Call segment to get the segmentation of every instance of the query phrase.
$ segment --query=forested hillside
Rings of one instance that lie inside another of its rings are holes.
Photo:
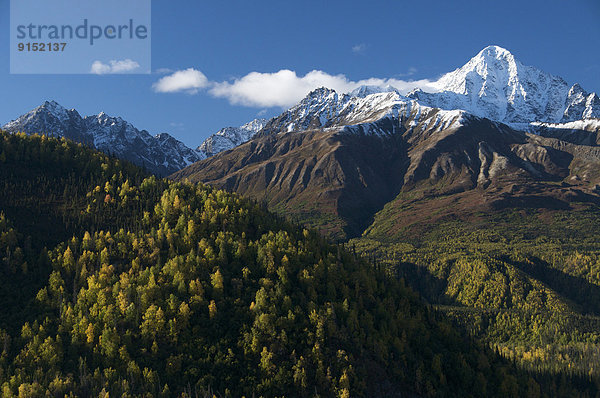
[[[456,219],[428,224],[398,226],[383,210],[363,237],[352,241],[357,251],[374,258],[394,275],[401,277],[430,303],[476,337],[526,369],[554,374],[557,378],[565,374],[598,380],[600,376],[600,244],[599,238],[600,212],[596,206],[560,210],[513,208],[486,214],[480,213],[467,220]]]
[[[0,210],[0,284],[3,306],[0,322],[0,379],[3,396],[191,396],[216,394],[222,396],[566,396],[595,396],[597,387],[586,379],[566,377],[556,380],[543,374],[523,372],[488,348],[459,333],[439,312],[426,305],[400,281],[342,246],[330,244],[319,235],[277,218],[253,201],[205,186],[170,182],[146,176],[139,169],[64,139],[1,133],[0,138]]]

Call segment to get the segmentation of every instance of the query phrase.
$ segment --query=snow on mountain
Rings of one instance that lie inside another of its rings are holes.
[[[410,127],[420,126],[432,128],[436,130],[446,129],[452,127],[459,127],[466,117],[466,112],[461,110],[441,110],[421,105],[418,101],[403,96],[393,89],[386,91],[369,94],[371,87],[362,87],[349,94],[338,94],[333,90],[325,88],[319,88],[310,93],[297,105],[284,112],[279,116],[270,120],[259,134],[263,135],[268,134],[304,130],[316,128],[345,127],[345,132],[357,132],[369,134],[386,134],[391,133],[380,125],[382,121],[392,119],[407,122]],[[352,96],[357,94],[362,96]]]
[[[186,165],[178,169],[180,169],[201,160],[205,159],[207,157],[202,153],[188,147],[180,141],[176,139],[168,133],[161,133],[154,136],[154,137],[158,142],[161,149],[165,156],[165,160],[169,160],[170,163],[176,163],[178,168],[181,165]]]
[[[203,155],[204,158],[212,156],[220,152],[231,149],[249,140],[260,130],[264,127],[267,122],[266,119],[255,119],[239,127],[227,127],[220,130],[208,138],[197,148],[197,152]]]
[[[20,131],[31,132],[37,132],[55,136],[65,136],[84,143],[89,144],[92,142],[92,137],[85,133],[83,126],[83,120],[77,111],[73,109],[67,110],[54,101],[46,101],[40,106],[12,121],[3,126],[1,129],[12,132]]]
[[[162,176],[166,176],[188,165],[206,157],[189,148],[165,132],[154,137],[144,130],[139,130],[121,118],[108,116],[103,112],[97,115],[82,118],[74,109],[68,110],[54,101],[46,101],[45,103],[24,115],[2,127],[2,129],[11,132],[23,131],[30,134],[39,133],[55,136],[65,137],[94,147],[102,151],[130,161]]]
[[[523,65],[507,50],[497,46],[487,46],[462,67],[442,76],[433,86],[437,88],[439,92],[427,93],[419,89],[409,93],[408,97],[413,98],[426,105],[443,109],[463,109],[475,115],[521,127],[535,121],[557,123],[593,117],[600,117],[600,101],[595,93],[590,94],[586,92],[577,84],[570,87],[562,78],[548,74],[534,67]]]
[[[600,118],[600,100],[595,93],[588,93],[577,84],[570,86],[562,78],[548,74],[536,68],[523,65],[507,50],[497,46],[487,46],[462,67],[444,75],[431,85],[438,90],[432,93],[416,90],[404,96],[392,86],[361,86],[346,94],[341,94],[324,87],[312,91],[301,102],[269,121],[257,134],[261,136],[275,133],[344,126],[360,126],[345,130],[383,134],[380,121],[391,118],[409,119],[410,126],[425,125],[447,128],[460,125],[469,115],[480,117],[507,124],[514,128],[536,132],[531,123],[568,123],[583,119]]]
[[[581,119],[600,118],[600,100],[595,93],[588,94],[579,84],[575,84],[570,89],[567,96],[567,106],[564,112],[564,116],[561,122],[572,121]]]
[[[536,128],[548,128],[564,130],[596,132],[600,133],[600,119],[592,118],[588,119],[578,120],[562,123],[550,123],[534,122],[530,124],[534,132]]]
[[[596,146],[600,146],[600,119],[591,118],[562,123],[548,123],[536,122],[529,124],[528,132],[545,137],[554,138],[579,145]]]
[[[361,126],[345,130],[384,134],[379,122],[387,118],[409,119],[409,126],[426,125],[446,128],[460,125],[468,115],[483,117],[521,129],[536,132],[531,123],[568,123],[583,119],[600,118],[600,101],[595,93],[588,93],[577,84],[570,87],[562,78],[553,76],[533,67],[523,65],[507,50],[497,46],[490,46],[485,48],[462,67],[444,75],[432,85],[439,91],[428,93],[417,89],[405,96],[392,86],[361,86],[346,94],[340,94],[328,88],[319,88],[307,95],[301,102],[269,121],[258,134],[263,135],[275,133],[342,126]]]
[[[119,117],[111,117],[103,113],[83,118],[73,109],[67,110],[52,100],[2,127],[9,131],[41,132],[65,137],[90,145],[143,166],[160,175],[167,175],[192,163],[233,148],[257,136],[310,129],[340,127],[348,132],[372,134],[386,134],[394,123],[385,125],[385,121],[397,119],[406,126],[436,130],[459,126],[471,115],[505,123],[515,128],[536,132],[543,126],[560,129],[594,128],[585,121],[600,117],[600,100],[596,94],[587,92],[577,84],[570,86],[561,78],[522,64],[507,50],[497,46],[490,46],[485,48],[462,67],[444,75],[434,84],[436,92],[414,91],[403,97],[393,86],[362,86],[346,94],[341,94],[327,88],[319,88],[308,94],[302,101],[271,120],[257,119],[239,127],[227,127],[210,136],[194,151],[166,133],[153,137],[146,131],[141,131]]]
[[[390,85],[383,86],[365,85],[359,87],[348,93],[349,96],[355,97],[359,97],[363,98],[369,95],[374,94],[388,92],[397,92],[399,91]]]

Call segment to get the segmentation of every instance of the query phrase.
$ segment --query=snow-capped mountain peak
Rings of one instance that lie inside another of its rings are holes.
[[[34,109],[34,112],[40,112],[44,111],[57,116],[63,116],[67,114],[67,109],[62,106],[55,101],[53,100],[49,100],[51,101],[46,101],[40,106]]]
[[[369,85],[364,85],[355,89],[348,93],[349,96],[354,97],[358,97],[363,98],[369,95],[378,93],[389,92],[398,92],[398,90],[390,85],[383,86]]]
[[[260,119],[255,119],[241,126],[240,128],[243,129],[251,131],[256,132],[263,128],[266,123],[269,120],[262,118],[258,118]]]
[[[260,133],[262,135],[275,134],[302,130],[337,128],[349,133],[355,133],[373,135],[395,134],[395,128],[400,122],[411,128],[427,128],[431,131],[439,131],[444,129],[457,128],[461,125],[467,116],[465,111],[459,110],[444,111],[421,105],[418,101],[403,96],[394,89],[387,91],[368,94],[369,86],[358,88],[354,93],[338,95],[335,91],[319,89],[310,93],[297,105],[284,112],[279,116],[270,120]]]
[[[255,119],[239,127],[226,127],[213,134],[202,143],[196,150],[202,157],[209,157],[221,152],[231,149],[249,140],[266,125],[267,121],[266,119]]]
[[[522,65],[508,50],[498,46],[488,46],[482,50],[462,67],[444,75],[432,85],[438,90],[432,93],[416,90],[408,95],[426,105],[443,109],[463,109],[475,115],[506,123],[521,128],[534,121],[547,122],[564,122],[593,117],[600,117],[600,102],[594,94],[588,94],[577,84],[571,87],[560,77],[551,75],[531,66]]]
[[[29,132],[36,132],[56,136],[73,136],[76,141],[83,142],[89,142],[89,137],[80,132],[81,128],[82,118],[74,109],[68,110],[55,101],[45,101],[44,103],[2,127],[3,130],[14,132],[20,131]]]
[[[163,176],[170,174],[204,157],[167,134],[161,134],[154,138],[146,130],[139,130],[120,117],[112,117],[103,112],[82,118],[75,109],[68,110],[55,101],[46,101],[40,106],[2,127],[2,129],[11,132],[23,131],[27,133],[38,133],[64,137],[92,146],[106,153],[110,153],[144,167],[157,174]]]
[[[320,102],[327,99],[332,99],[338,96],[335,90],[325,87],[320,87],[313,90],[307,95],[302,99],[301,103],[307,104],[311,103]]]
[[[497,46],[488,46],[482,50],[466,64],[462,67],[452,72],[446,74],[433,85],[440,91],[450,91],[458,94],[483,96],[505,91],[506,86],[511,88],[509,95],[515,96],[519,94],[527,95],[521,84],[519,75],[527,72],[522,64],[515,60],[514,56],[507,50]]]
[[[567,84],[562,78],[548,74],[536,68],[523,65],[507,50],[498,46],[488,46],[482,50],[462,67],[444,75],[432,85],[438,89],[437,93],[426,93],[419,91],[412,93],[412,97],[427,105],[444,109],[464,109],[476,115],[515,125],[529,123],[536,120],[560,120],[563,116],[569,88]]]
[[[45,101],[44,103],[25,115],[21,117],[25,117],[29,119],[42,115],[46,115],[46,117],[53,117],[59,120],[68,120],[73,113],[78,115],[76,111],[72,110],[68,110],[56,102],[57,101]]]

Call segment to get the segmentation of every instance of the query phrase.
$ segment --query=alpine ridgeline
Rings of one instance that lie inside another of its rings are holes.
[[[548,122],[553,123],[570,122],[576,120],[600,117],[600,100],[595,93],[587,93],[578,83],[571,86],[562,78],[548,74],[534,67],[523,65],[507,50],[497,46],[488,46],[462,67],[444,75],[432,85],[439,92],[427,93],[417,89],[407,96],[419,100],[422,104],[443,109],[463,109],[472,114],[520,127],[524,127],[531,122]]]
[[[249,140],[260,130],[264,127],[267,122],[267,119],[256,119],[239,127],[227,127],[220,130],[205,140],[197,149],[197,151],[203,153],[205,157],[209,157],[221,152],[231,149]]]
[[[463,67],[444,76],[432,85],[442,90],[433,94],[415,90],[405,97],[392,87],[360,87],[345,95],[326,88],[315,89],[297,105],[268,121],[250,142],[226,153],[209,158],[177,173],[173,177],[207,182],[264,200],[276,211],[297,216],[304,222],[340,239],[361,235],[373,220],[376,213],[401,193],[418,192],[422,196],[439,198],[457,193],[463,204],[449,210],[447,204],[440,202],[435,218],[447,216],[458,208],[469,212],[515,205],[565,207],[574,199],[595,203],[599,200],[600,120],[593,118],[600,114],[598,96],[587,93],[577,85],[569,87],[565,81],[518,62],[507,50],[492,46],[484,49]]]
[[[514,128],[538,133],[547,128],[570,131],[574,130],[597,131],[600,127],[599,122],[572,123],[584,119],[600,118],[600,100],[596,93],[587,93],[577,82],[571,86],[562,78],[548,74],[534,67],[523,65],[509,51],[498,46],[488,46],[481,51],[464,66],[444,75],[438,80],[428,86],[436,92],[427,92],[417,89],[407,94],[406,99],[415,99],[422,105],[447,110],[464,110],[473,115],[507,124]],[[208,157],[220,152],[231,149],[249,140],[268,123],[266,119],[256,119],[240,127],[227,127],[209,137],[198,149]],[[301,105],[293,108],[296,112],[284,113],[290,121],[286,127],[292,130],[308,129],[307,120],[312,120],[316,113],[320,113],[319,119],[321,124],[333,113],[322,112],[326,109],[340,109],[339,104],[315,102],[313,96],[309,96]],[[353,97],[363,98],[373,94],[389,92],[399,92],[393,86],[361,86],[347,94],[346,99]]]
[[[104,152],[129,161],[143,167],[160,176],[165,176],[204,158],[201,154],[189,148],[167,133],[162,133],[155,136],[150,135],[146,130],[139,130],[130,123],[119,117],[111,117],[103,112],[97,115],[83,117],[74,109],[67,110],[55,101],[46,101],[40,106],[12,121],[3,126],[2,129],[9,132],[24,132],[30,134],[37,133],[63,137],[94,147]]]
[[[248,140],[267,123],[266,119],[257,119],[238,127],[226,127],[213,134],[194,150],[167,133],[162,133],[152,136],[145,130],[139,130],[130,123],[119,117],[112,117],[102,113],[82,118],[75,109],[67,109],[54,101],[47,101],[38,107],[3,126],[2,129],[9,132],[41,133],[53,136],[65,137],[96,148],[102,151],[141,166],[160,176],[165,176],[175,172],[193,163],[234,147]]]

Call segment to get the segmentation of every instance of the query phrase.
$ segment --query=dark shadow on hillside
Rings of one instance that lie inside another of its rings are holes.
[[[542,282],[561,295],[571,301],[575,303],[584,314],[600,316],[600,286],[594,285],[583,279],[574,276],[568,275],[558,270],[551,268],[550,264],[539,259],[535,259],[534,264],[529,264],[511,261],[508,257],[502,260],[513,265],[534,278]]]
[[[450,305],[463,306],[462,304],[455,301],[448,297],[445,293],[447,286],[447,281],[443,278],[439,278],[431,274],[426,267],[418,266],[414,264],[406,262],[402,262],[391,267],[390,272],[398,279],[404,279],[406,285],[419,294],[423,300],[429,304]]]
[[[408,164],[408,149],[400,134],[406,129],[396,120],[386,120],[376,123],[377,127],[384,131],[397,131],[397,134],[375,140],[362,130],[353,135],[343,135],[339,137],[343,145],[336,153],[336,159],[344,172],[345,183],[338,200],[338,214],[348,225],[343,229],[347,239],[359,237],[373,223],[375,216],[389,202],[398,196],[402,187]]]
[[[600,146],[600,132],[594,132],[578,129],[561,129],[549,127],[538,127],[536,132],[541,136],[549,138],[553,138],[579,145],[596,146]]]

